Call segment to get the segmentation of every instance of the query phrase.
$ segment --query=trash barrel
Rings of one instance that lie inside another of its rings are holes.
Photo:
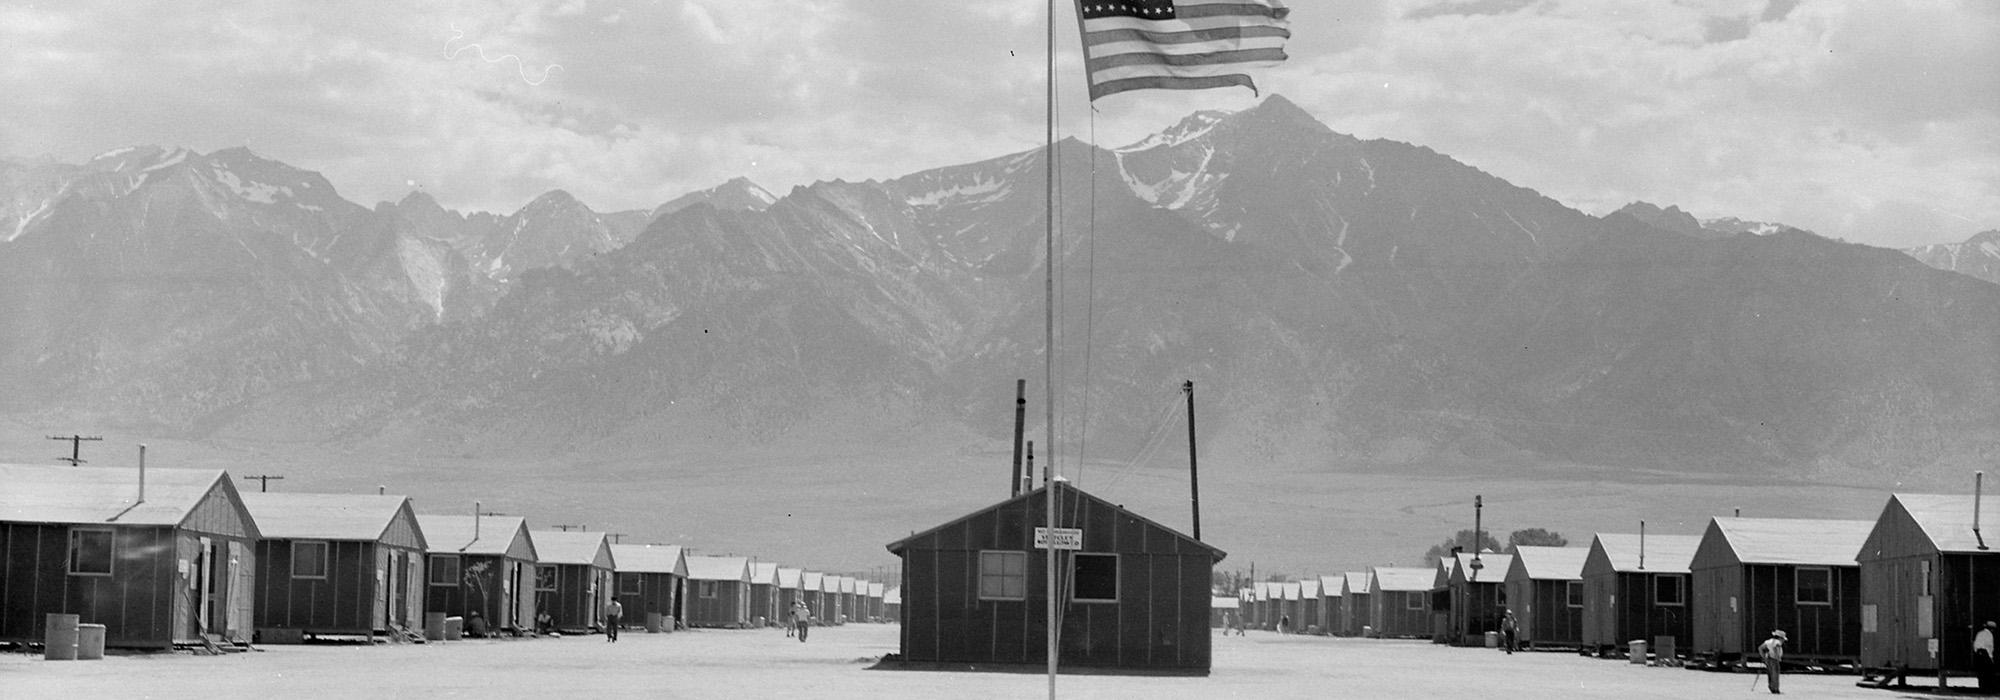
[[[445,639],[445,625],[446,615],[441,612],[426,613],[424,632],[426,640],[440,641]]]
[[[77,658],[77,642],[79,622],[79,614],[50,613],[45,616],[45,629],[44,646],[45,660],[73,660]]]
[[[1372,638],[1376,636],[1373,627],[1365,624],[1362,628],[1362,636],[1365,638]]]
[[[449,616],[444,619],[444,639],[450,641],[460,640],[463,636],[463,630],[464,618],[457,616]]]
[[[1488,648],[1499,648],[1500,633],[1494,631],[1488,631],[1484,633],[1484,646]]]
[[[1629,640],[1629,658],[1631,663],[1643,665],[1647,663],[1647,658],[1648,642],[1644,640]]]
[[[78,625],[77,638],[76,658],[80,660],[101,660],[104,655],[106,632],[106,626],[102,624],[90,623],[86,623]]]
[[[646,615],[645,630],[649,633],[658,633],[662,631],[661,622],[662,624],[662,614],[655,612],[648,612]]]

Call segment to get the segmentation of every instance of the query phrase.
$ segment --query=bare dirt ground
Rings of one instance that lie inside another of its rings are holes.
[[[896,625],[854,625],[814,629],[810,642],[802,645],[776,629],[745,631],[704,630],[653,635],[630,631],[615,645],[596,637],[457,641],[423,645],[265,646],[262,651],[214,657],[179,654],[114,655],[101,661],[43,661],[39,655],[0,654],[0,699],[73,698],[582,698],[615,697],[682,698],[1045,698],[1047,679],[1041,674],[869,670],[875,659],[898,648]],[[1765,694],[1752,675],[1641,666],[1550,652],[1507,655],[1493,650],[1443,647],[1423,642],[1292,636],[1252,631],[1246,637],[1216,637],[1214,670],[1208,678],[1061,675],[1056,688],[1064,698],[1295,698],[1316,697],[1407,698],[1470,695],[1499,698],[1722,698]],[[1783,678],[1785,694],[1799,697],[1888,699],[1933,696],[1858,688],[1855,675],[1793,675]]]

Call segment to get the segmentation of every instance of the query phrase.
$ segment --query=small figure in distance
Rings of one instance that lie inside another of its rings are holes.
[[[789,613],[792,627],[796,629],[796,636],[802,644],[807,640],[811,617],[810,609],[803,599],[796,599]]]
[[[1511,609],[1503,609],[1503,615],[1500,623],[1503,649],[1510,655],[1517,649],[1518,622]]]

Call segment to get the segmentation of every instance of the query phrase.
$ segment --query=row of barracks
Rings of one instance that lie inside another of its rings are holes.
[[[1599,533],[1581,547],[1518,547],[1513,553],[1456,553],[1429,567],[1383,567],[1292,581],[1258,582],[1234,594],[1212,598],[1212,624],[1331,635],[1429,639],[1440,643],[1478,645],[1500,628],[1500,617],[1511,608],[1523,646],[1601,654],[1625,653],[1633,640],[1644,640],[1652,657],[1720,666],[1742,664],[1774,628],[1787,631],[1787,662],[1863,669],[1886,676],[1971,674],[1973,634],[1988,620],[2000,620],[2000,555],[1979,531],[1975,495],[1893,494],[1873,520],[1716,517],[1700,535]]]
[[[143,648],[413,634],[434,617],[482,618],[495,634],[602,631],[605,608],[613,597],[623,605],[626,626],[744,627],[778,623],[795,599],[804,598],[820,623],[889,619],[898,594],[883,583],[732,557],[689,555],[681,547],[610,543],[603,532],[532,530],[517,516],[418,514],[407,496],[238,492],[226,471],[0,465],[0,642],[40,643],[47,613],[77,614],[82,622],[105,624],[108,647]]]

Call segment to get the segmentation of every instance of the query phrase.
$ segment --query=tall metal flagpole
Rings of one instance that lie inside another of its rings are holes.
[[[1057,253],[1055,242],[1058,188],[1057,184],[1056,119],[1056,35],[1055,24],[1059,5],[1069,0],[1049,0],[1046,33],[1046,159],[1045,302],[1045,414],[1048,450],[1044,481],[1046,533],[1045,539],[1046,657],[1049,699],[1055,699],[1058,664],[1058,637],[1055,530],[1056,525],[1054,480],[1057,449],[1055,411],[1054,362],[1054,282]]]

